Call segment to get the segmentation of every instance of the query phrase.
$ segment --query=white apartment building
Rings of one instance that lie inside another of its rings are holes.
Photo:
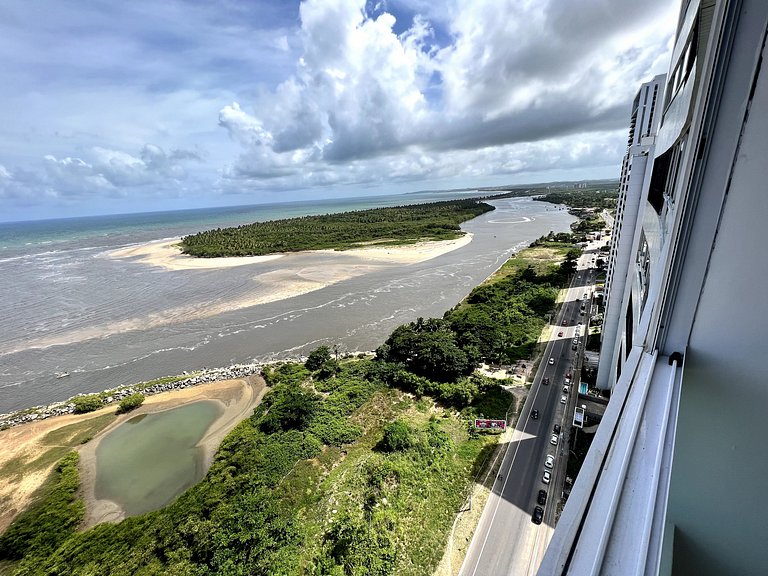
[[[664,96],[647,185],[636,214],[636,243],[629,266],[641,274],[639,291],[631,292],[634,333],[623,345],[624,360],[599,429],[558,522],[538,574],[543,575],[758,575],[768,573],[768,516],[764,499],[768,482],[768,447],[764,425],[768,399],[768,373],[761,344],[768,313],[768,261],[765,230],[768,217],[768,6],[767,0],[683,0]],[[619,273],[617,254],[608,301],[615,300]],[[631,216],[626,204],[624,208],[621,236]]]
[[[613,387],[631,348],[639,317],[639,310],[642,302],[639,294],[648,292],[643,284],[649,279],[644,266],[648,264],[636,258],[641,237],[643,220],[638,217],[647,199],[656,133],[659,122],[666,75],[658,75],[649,82],[642,84],[634,100],[631,114],[627,152],[623,158],[617,207],[609,255],[605,289],[606,299],[602,334],[601,357],[597,377],[597,387],[606,390]]]

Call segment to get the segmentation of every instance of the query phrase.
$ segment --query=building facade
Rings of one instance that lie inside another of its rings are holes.
[[[632,346],[642,301],[640,295],[647,293],[646,283],[648,279],[645,260],[637,257],[639,242],[643,235],[642,227],[643,221],[638,216],[643,205],[647,200],[656,133],[659,122],[666,75],[658,75],[649,82],[643,83],[634,100],[631,114],[627,152],[623,158],[613,235],[611,240],[605,289],[605,312],[601,340],[601,357],[597,377],[597,388],[607,390],[613,387]]]
[[[768,517],[764,510],[768,455],[763,424],[768,400],[768,381],[761,336],[767,314],[768,257],[763,246],[768,210],[768,3],[764,0],[683,0],[649,175],[647,194],[638,208],[637,243],[632,262],[642,276],[636,328],[604,416],[553,535],[539,571],[539,575],[655,575],[764,574],[768,568]]]

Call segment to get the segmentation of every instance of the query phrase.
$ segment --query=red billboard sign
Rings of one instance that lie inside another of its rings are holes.
[[[486,419],[475,419],[475,428],[481,429],[498,430],[505,430],[506,426],[506,420]]]

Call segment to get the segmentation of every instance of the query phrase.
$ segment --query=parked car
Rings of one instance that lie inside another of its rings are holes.
[[[547,500],[547,491],[542,489],[541,488],[538,492],[537,499],[537,503],[541,505],[545,505]]]
[[[540,506],[536,506],[532,515],[532,522],[536,524],[541,524],[543,517],[543,510]]]
[[[566,395],[562,395],[560,401],[561,404],[566,404],[567,402],[567,397]]]
[[[545,463],[545,467],[552,469],[554,465],[554,456],[552,455],[547,455]]]
[[[549,484],[551,479],[551,472],[548,470],[544,470],[542,478],[542,482],[545,484]]]
[[[563,387],[563,393],[568,393],[569,391],[569,387],[570,386],[566,385],[564,386]]]
[[[561,427],[559,424],[555,424],[553,428],[554,433],[559,434],[561,431]]]
[[[557,445],[558,444],[559,436],[558,434],[552,434],[550,441],[550,444],[555,445]]]

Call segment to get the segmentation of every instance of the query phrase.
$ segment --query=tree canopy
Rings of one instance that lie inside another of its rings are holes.
[[[261,222],[236,227],[220,228],[182,237],[181,247],[183,253],[200,257],[249,256],[317,249],[347,249],[375,243],[379,245],[408,243],[423,240],[443,240],[459,238],[463,235],[459,225],[495,208],[475,199],[457,200],[310,216]]]

